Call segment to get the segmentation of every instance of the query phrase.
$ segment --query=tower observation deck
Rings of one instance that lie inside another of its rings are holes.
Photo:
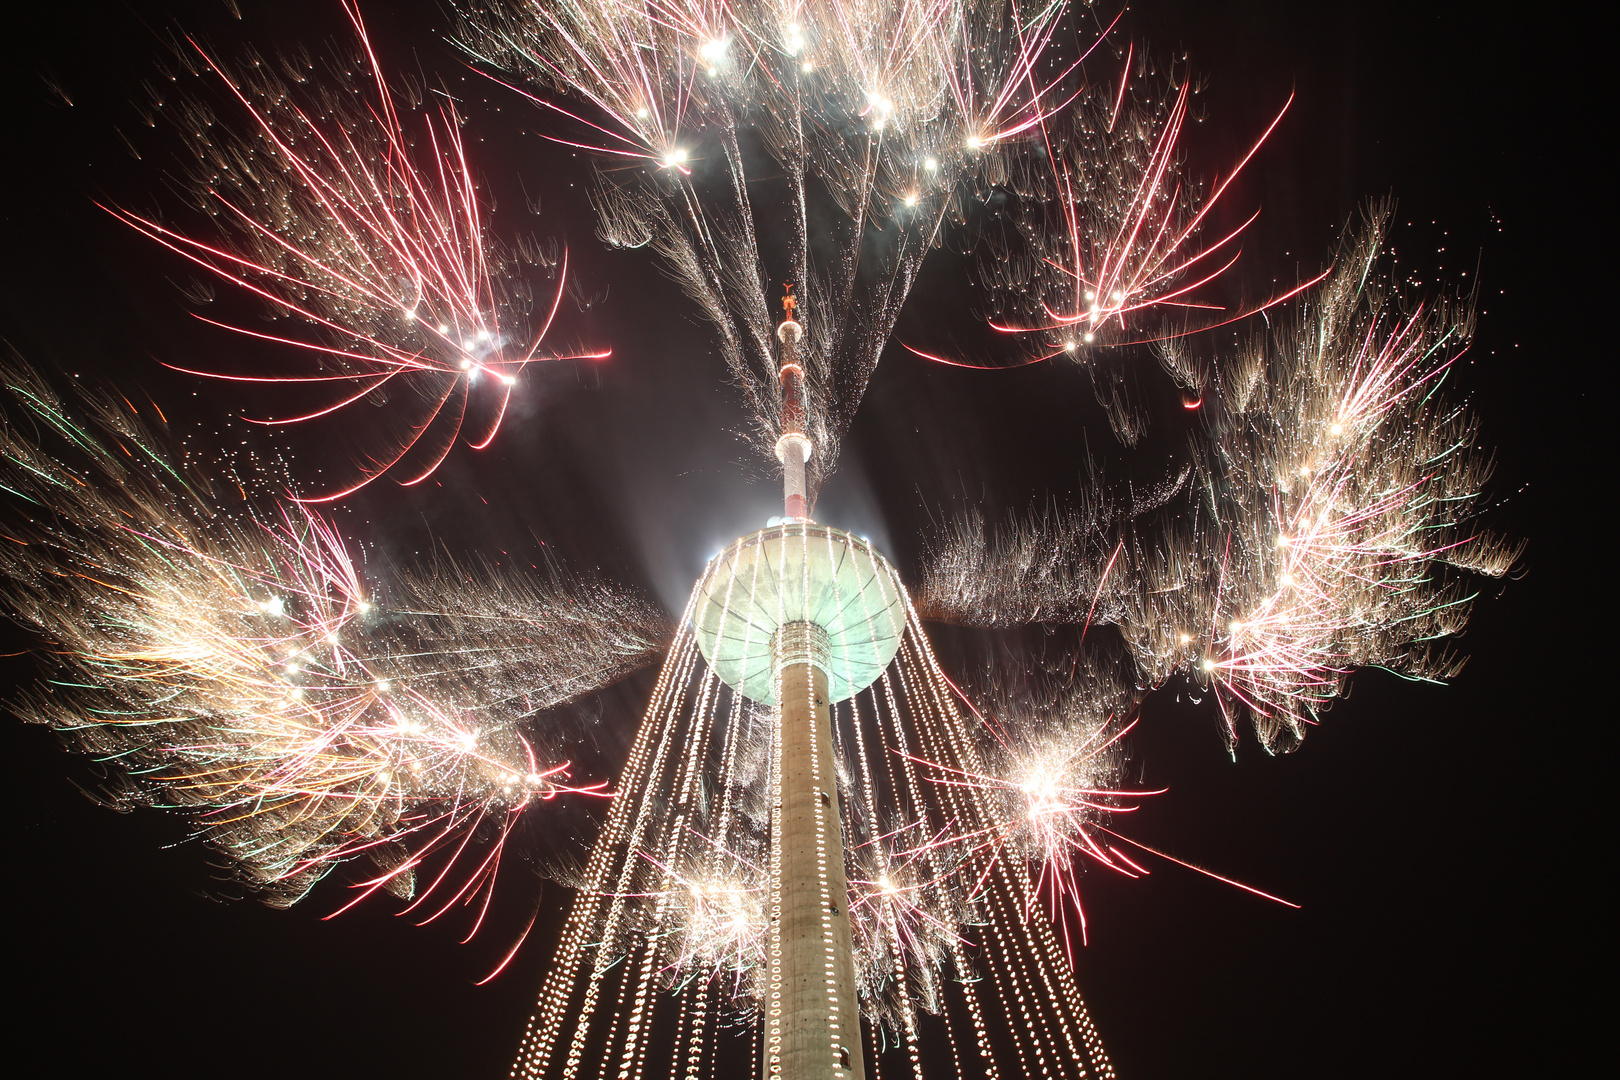
[[[868,687],[881,675],[896,654],[906,623],[906,597],[894,569],[869,543],[841,530],[802,520],[768,528],[734,542],[710,563],[699,583],[693,624],[704,658],[723,681],[749,698],[764,704],[777,704],[776,640],[782,627],[802,621],[818,627],[823,644],[808,660],[827,675],[830,701],[841,701]]]

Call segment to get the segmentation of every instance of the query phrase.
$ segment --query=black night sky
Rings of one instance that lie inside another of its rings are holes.
[[[1594,840],[1599,791],[1584,765],[1613,706],[1590,704],[1611,666],[1595,606],[1613,585],[1592,575],[1608,482],[1595,478],[1609,273],[1587,271],[1611,231],[1599,126],[1588,123],[1595,27],[1545,28],[1538,9],[1425,3],[1141,2],[1115,33],[1166,56],[1185,50],[1206,82],[1188,149],[1205,176],[1238,157],[1293,90],[1296,104],[1228,199],[1232,212],[1263,209],[1240,265],[1253,294],[1325,266],[1342,227],[1369,198],[1397,198],[1396,252],[1415,277],[1479,290],[1480,334],[1447,386],[1475,406],[1498,460],[1491,525],[1530,541],[1520,575],[1485,586],[1462,646],[1472,661],[1452,686],[1435,688],[1367,671],[1295,754],[1273,759],[1247,738],[1233,761],[1223,751],[1211,702],[1192,704],[1173,684],[1149,698],[1130,750],[1143,786],[1170,788],[1134,816],[1132,836],[1304,905],[1291,911],[1161,862],[1140,882],[1092,871],[1084,881],[1092,942],[1078,956],[1078,982],[1122,1078],[1595,1074],[1581,1040],[1600,1029],[1604,926],[1586,893],[1612,843]],[[541,879],[522,865],[509,872],[487,933],[464,946],[465,922],[413,927],[388,897],[326,922],[346,893],[336,874],[288,913],[233,898],[182,822],[153,811],[118,816],[82,797],[95,771],[9,716],[0,728],[7,849],[9,1056],[34,1075],[505,1077],[568,897],[546,884],[536,931],[505,974],[476,988],[532,911]],[[386,68],[418,71],[461,94],[498,229],[566,240],[589,306],[569,312],[565,334],[614,348],[612,360],[529,369],[519,409],[488,452],[455,451],[435,481],[407,491],[383,482],[335,512],[343,531],[375,553],[480,552],[522,566],[541,551],[632,585],[676,612],[708,555],[779,510],[779,489],[736,434],[745,417],[694,311],[643,253],[606,253],[593,235],[583,158],[534,136],[544,121],[515,95],[466,70],[443,38],[451,20],[429,1],[375,0],[363,5]],[[240,0],[241,21],[219,0],[32,4],[5,23],[4,201],[0,201],[0,336],[32,364],[144,389],[194,446],[233,446],[262,437],[231,418],[259,402],[162,368],[161,363],[274,368],[275,354],[189,317],[187,268],[98,209],[94,202],[175,210],[173,146],[132,109],[175,27],[200,35],[225,56],[322,44],[345,31],[337,3]],[[991,519],[1077,491],[1088,446],[1117,475],[1155,476],[1186,446],[1176,391],[1149,356],[1140,361],[1155,425],[1134,451],[1116,443],[1083,375],[1064,361],[999,373],[944,369],[890,347],[816,517],[869,536],[913,579],[931,523],[977,503]],[[555,718],[581,732],[581,766],[614,777],[652,679],[646,672]],[[972,340],[964,266],[944,252],[925,271],[900,322],[901,341]],[[537,850],[585,850],[589,819],[543,807],[526,826]],[[322,443],[296,434],[275,442],[306,484],[321,485]],[[989,647],[984,637],[945,631],[939,644],[947,664]],[[1016,644],[1051,654],[1074,646],[1074,635],[1031,633]],[[0,660],[7,686],[33,677],[25,654]],[[30,645],[8,628],[1,653]]]

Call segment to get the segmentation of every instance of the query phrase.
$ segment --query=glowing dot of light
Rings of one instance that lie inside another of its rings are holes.
[[[437,329],[440,334],[448,334],[449,330],[448,324],[440,323],[437,328]]]
[[[1339,435],[1343,433],[1343,425],[1335,421],[1330,427],[1330,433],[1334,435]]]
[[[1192,637],[1188,634],[1183,632],[1179,636],[1180,643],[1184,645],[1190,643]]]
[[[966,139],[965,144],[968,149],[977,151],[983,147],[983,139],[977,135],[971,135]]]
[[[723,38],[712,38],[704,43],[699,50],[700,56],[709,63],[711,72],[725,60],[726,51],[729,45],[729,39]]]
[[[469,370],[472,366],[472,361],[467,358],[463,358],[460,363],[460,367],[464,370]]]
[[[1083,341],[1090,344],[1094,339],[1094,333],[1088,331],[1083,336]]]
[[[918,197],[915,193],[906,195],[904,202],[907,207],[915,207],[918,201]]]
[[[1064,341],[1063,349],[1068,352],[1072,352],[1076,350],[1077,346],[1076,342],[1072,340]]]
[[[938,169],[939,164],[936,158],[931,156],[924,159],[923,166],[926,171],[934,171]]]
[[[1201,666],[1204,671],[1209,672],[1213,671],[1215,669],[1216,665],[1214,660],[1206,657],[1202,662]]]
[[[377,690],[384,693],[388,692],[390,688],[390,683],[386,680],[379,680],[377,684]]]
[[[882,130],[892,115],[893,109],[893,101],[880,93],[874,91],[868,94],[868,100],[873,116],[873,130]]]
[[[284,602],[280,596],[272,596],[259,606],[267,613],[274,616],[280,616],[284,614]]]

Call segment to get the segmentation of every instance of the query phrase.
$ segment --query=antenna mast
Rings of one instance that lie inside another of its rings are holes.
[[[781,349],[778,375],[782,394],[781,433],[775,446],[775,455],[784,467],[784,517],[788,522],[809,521],[806,478],[806,466],[813,449],[813,443],[805,432],[805,414],[803,398],[804,369],[799,359],[799,346],[803,336],[803,326],[795,319],[797,303],[792,283],[786,283],[783,301],[784,319],[777,331]]]

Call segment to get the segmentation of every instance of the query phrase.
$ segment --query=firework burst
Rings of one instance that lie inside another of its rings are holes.
[[[671,921],[676,939],[669,961],[670,982],[677,991],[691,977],[717,980],[728,1000],[741,1003],[758,1001],[762,992],[760,977],[765,968],[768,915],[765,909],[766,883],[762,868],[734,858],[730,874],[707,866],[696,867],[690,875],[662,867],[673,887],[662,896],[677,908]]]
[[[157,105],[189,142],[196,199],[217,225],[217,239],[203,239],[128,210],[112,210],[120,219],[212,274],[267,302],[275,314],[301,329],[267,333],[232,324],[227,328],[298,350],[310,358],[310,373],[266,376],[192,372],[237,382],[304,385],[338,391],[310,412],[260,423],[286,424],[327,418],[363,402],[392,404],[394,428],[363,461],[356,482],[308,501],[332,501],[391,471],[407,487],[430,476],[462,435],[477,450],[494,440],[521,375],[533,362],[606,357],[606,351],[553,352],[542,349],[566,290],[567,257],[531,242],[509,250],[492,237],[461,131],[463,121],[448,95],[410,93],[412,109],[403,114],[381,70],[356,6],[343,3],[358,39],[359,54],[318,65],[311,59],[271,61],[254,56],[232,69],[192,42],[181,64],[226,90],[228,106],[220,111],[186,97]],[[521,275],[524,263],[539,263],[555,281],[550,298],[537,297]]]
[[[1117,624],[1148,686],[1182,672],[1215,687],[1229,739],[1246,714],[1266,747],[1279,751],[1296,743],[1357,667],[1381,666],[1418,679],[1443,679],[1457,672],[1459,661],[1435,644],[1465,626],[1472,594],[1454,571],[1494,577],[1507,573],[1521,549],[1477,526],[1491,461],[1477,446],[1477,424],[1467,410],[1447,403],[1438,391],[1448,369],[1469,343],[1473,313],[1457,301],[1408,304],[1388,283],[1381,256],[1389,213],[1377,210],[1299,311],[1253,339],[1231,364],[1208,371],[1175,354],[1170,364],[1186,382],[1209,390],[1204,412],[1211,437],[1198,442],[1191,484],[1173,482],[1144,500],[1095,498],[1067,518],[1025,521],[989,540],[970,522],[939,546],[925,589],[933,610],[947,618],[987,626],[1023,620]]]
[[[1068,7],[971,0],[766,2],[529,1],[464,11],[461,46],[546,112],[548,138],[593,153],[600,235],[612,246],[652,248],[715,330],[764,452],[802,445],[815,464],[769,528],[811,576],[810,509],[928,251],[953,230],[982,243],[993,327],[1034,361],[1152,342],[1207,424],[1185,466],[1150,491],[1096,492],[1074,514],[1031,516],[986,537],[982,520],[960,523],[937,548],[918,600],[923,616],[969,625],[1108,624],[1130,655],[1079,653],[1056,689],[1013,694],[1003,672],[973,707],[940,668],[900,579],[865,542],[816,526],[832,599],[824,613],[768,628],[747,619],[738,656],[809,677],[788,719],[782,680],[773,707],[711,652],[733,610],[764,609],[760,561],[716,591],[719,556],[692,597],[722,614],[700,628],[691,605],[676,627],[616,588],[554,571],[529,579],[449,562],[374,576],[329,523],[258,475],[174,454],[141,408],[93,395],[71,409],[27,371],[13,370],[0,479],[13,498],[0,548],[6,607],[47,642],[51,676],[18,707],[119,771],[118,801],[179,808],[268,901],[291,904],[337,865],[358,864],[357,898],[389,889],[430,919],[461,905],[484,914],[519,815],[558,794],[596,794],[523,718],[601,687],[662,652],[666,661],[589,861],[514,1073],[579,1075],[582,1070],[732,1069],[718,1025],[763,1020],[758,1050],[770,1069],[783,975],[784,910],[825,935],[831,1059],[850,1069],[865,1017],[875,1063],[903,1053],[916,1074],[935,1022],[960,1073],[1113,1075],[1063,956],[1088,867],[1142,875],[1112,819],[1135,808],[1120,749],[1142,692],[1184,675],[1213,687],[1231,741],[1246,716],[1269,750],[1291,748],[1361,665],[1439,679],[1457,666],[1431,643],[1460,630],[1469,607],[1461,573],[1502,575],[1518,550],[1474,528],[1488,471],[1471,418],[1437,393],[1472,329],[1467,305],[1406,303],[1380,268],[1383,213],[1322,278],[1248,306],[1227,286],[1250,221],[1215,230],[1216,207],[1272,129],[1227,174],[1201,186],[1183,160],[1193,87],[1183,70],[1158,79],[1129,52],[1119,76],[1088,82]],[[313,373],[241,380],[340,388],[303,422],[391,399],[399,431],[332,500],[387,473],[407,486],[428,478],[459,440],[489,446],[526,366],[539,360],[566,285],[566,255],[493,240],[453,103],[385,80],[352,0],[343,3],[360,41],[356,61],[224,64],[194,44],[181,68],[223,91],[224,108],[168,104],[198,161],[196,197],[220,228],[214,240],[120,209],[125,223],[263,301],[295,331],[235,330],[303,351]],[[1181,339],[1304,293],[1308,297],[1220,364],[1204,364]],[[1117,387],[1093,371],[1117,432],[1130,443],[1139,423]],[[877,627],[886,618],[857,684],[847,631]],[[795,878],[781,869],[791,834],[821,861]],[[520,279],[524,260],[548,270],[556,293],[538,299]]]
[[[944,0],[910,4],[838,0],[809,3],[674,4],[653,0],[471,7],[461,35],[467,50],[485,64],[530,81],[528,96],[558,121],[556,140],[598,152],[600,232],[610,245],[653,248],[719,333],[722,354],[749,400],[759,450],[771,456],[783,428],[776,376],[773,298],[782,280],[802,287],[806,431],[813,443],[812,490],[836,463],[839,445],[924,258],[960,205],[963,178],[995,165],[994,148],[1027,137],[1064,101],[1083,56],[1058,57],[1065,9]],[[786,201],[786,216],[764,218],[753,193],[779,189]]]
[[[16,706],[26,719],[51,725],[118,775],[116,801],[185,811],[203,839],[229,857],[239,879],[272,904],[291,904],[338,863],[366,855],[376,867],[362,891],[416,892],[415,871],[434,849],[462,855],[476,833],[494,839],[471,872],[452,880],[445,869],[417,899],[450,892],[449,904],[492,886],[505,834],[528,805],[568,791],[603,793],[604,784],[572,784],[568,765],[519,731],[521,717],[609,682],[657,654],[662,620],[630,597],[574,581],[507,583],[492,575],[420,574],[399,589],[410,602],[431,582],[437,608],[394,607],[372,592],[332,526],[295,505],[269,517],[254,514],[249,489],[269,486],[262,475],[204,476],[187,455],[171,453],[127,402],[88,393],[77,411],[28,370],[9,364],[4,373],[16,414],[6,417],[2,482],[15,500],[6,520],[4,561],[7,610],[42,637],[53,674]]]
[[[1201,233],[1224,195],[1284,117],[1286,104],[1243,157],[1226,175],[1205,186],[1189,177],[1182,141],[1194,89],[1188,72],[1174,70],[1151,89],[1146,57],[1134,69],[1129,55],[1117,89],[1102,83],[1090,88],[1069,108],[1043,125],[1045,155],[1002,151],[1006,180],[999,187],[1012,204],[1006,228],[987,236],[981,273],[994,306],[993,329],[1005,334],[1035,338],[1032,360],[1085,355],[1092,346],[1125,344],[1187,335],[1241,319],[1282,303],[1319,278],[1255,305],[1230,311],[1203,295],[1237,266],[1242,236],[1258,215],[1254,213],[1233,229],[1206,240]]]
[[[1080,889],[1080,872],[1087,862],[1134,877],[1143,870],[1110,846],[1100,830],[1117,814],[1133,812],[1136,798],[1162,793],[1125,788],[1123,740],[1135,723],[1130,718],[1140,695],[1121,675],[1120,657],[1090,653],[1061,676],[1041,675],[1030,686],[1026,675],[988,668],[984,689],[973,694],[989,704],[981,708],[962,697],[977,719],[984,745],[979,769],[968,769],[918,761],[931,784],[970,790],[983,808],[978,829],[947,829],[926,844],[979,857],[984,868],[1005,860],[1029,869],[1023,900],[1027,916],[1043,901],[1047,916],[1067,933],[1067,915],[1073,913],[1084,942],[1086,924]]]

